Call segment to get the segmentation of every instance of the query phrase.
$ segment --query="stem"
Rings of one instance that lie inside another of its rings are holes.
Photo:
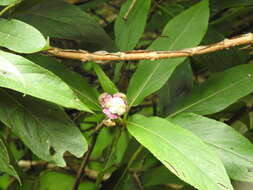
[[[0,16],[1,16],[10,9],[20,3],[22,0],[19,0],[15,2],[14,3],[9,5],[2,10],[0,12]]]
[[[93,150],[95,146],[98,135],[98,134],[100,130],[103,126],[104,120],[100,123],[99,123],[95,129],[95,131],[92,135],[92,137],[91,141],[90,146],[84,157],[80,167],[77,174],[75,182],[72,188],[72,190],[77,190],[79,185],[81,182],[84,172],[85,169],[89,161],[89,159]]]
[[[113,53],[105,52],[96,52],[92,53],[82,50],[67,50],[56,48],[52,48],[44,52],[47,54],[63,58],[79,60],[84,61],[93,61],[102,64],[110,63],[113,61],[124,61],[153,60],[173,58],[186,57],[192,57],[190,56],[205,54],[226,49],[236,46],[251,44],[253,44],[253,33],[248,33],[243,35],[234,37],[229,39],[225,39],[217,43],[201,46],[179,50],[171,51],[160,51],[138,50],[130,51]],[[152,64],[152,62],[149,63]]]

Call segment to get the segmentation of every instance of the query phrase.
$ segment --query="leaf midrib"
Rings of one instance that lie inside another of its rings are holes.
[[[236,152],[222,146],[220,146],[216,144],[209,142],[205,140],[203,141],[210,146],[212,146],[218,149],[220,149],[224,151],[224,152],[228,152],[234,155],[240,157],[238,158],[244,159],[244,160],[253,164],[253,160],[250,160],[242,155]]]
[[[230,85],[222,89],[217,91],[214,93],[210,95],[205,97],[206,98],[200,99],[197,101],[177,111],[169,115],[168,117],[172,117],[192,107],[209,99],[210,98],[211,98],[217,95],[218,94],[223,92],[233,87],[239,83],[240,83],[245,80],[249,78],[247,77],[246,77],[242,79],[237,81],[234,83],[233,83]]]

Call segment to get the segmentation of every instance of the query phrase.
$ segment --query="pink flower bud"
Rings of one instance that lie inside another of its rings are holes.
[[[125,94],[121,93],[117,93],[113,95],[111,95],[107,93],[104,93],[99,96],[99,102],[103,109],[103,113],[110,119],[117,119],[117,118],[125,113],[126,113],[127,109],[127,102]]]

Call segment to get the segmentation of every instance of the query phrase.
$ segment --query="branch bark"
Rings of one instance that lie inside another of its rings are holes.
[[[93,61],[101,64],[105,64],[109,62],[116,61],[128,61],[149,60],[153,60],[173,58],[186,57],[197,55],[205,54],[230,48],[236,46],[251,44],[253,44],[253,33],[248,33],[243,35],[234,37],[229,39],[226,39],[220,42],[208,45],[195,47],[181,50],[169,51],[157,51],[141,50],[137,50],[125,52],[121,52],[111,53],[104,51],[90,52],[82,50],[71,50],[56,48],[52,48],[44,52],[49,55],[62,58],[73,59],[83,61]]]

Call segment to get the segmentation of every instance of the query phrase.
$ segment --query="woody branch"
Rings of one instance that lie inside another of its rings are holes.
[[[221,50],[230,48],[236,46],[251,44],[253,44],[253,33],[248,33],[243,35],[234,37],[229,39],[226,39],[220,42],[208,45],[195,47],[186,49],[171,51],[157,51],[141,50],[137,50],[125,52],[120,52],[112,53],[101,51],[91,53],[87,51],[81,50],[68,50],[57,48],[52,48],[46,51],[45,53],[56,57],[72,59],[84,61],[93,61],[102,64],[113,61],[128,61],[149,60],[153,60],[173,58],[186,57],[197,55],[205,54]]]

